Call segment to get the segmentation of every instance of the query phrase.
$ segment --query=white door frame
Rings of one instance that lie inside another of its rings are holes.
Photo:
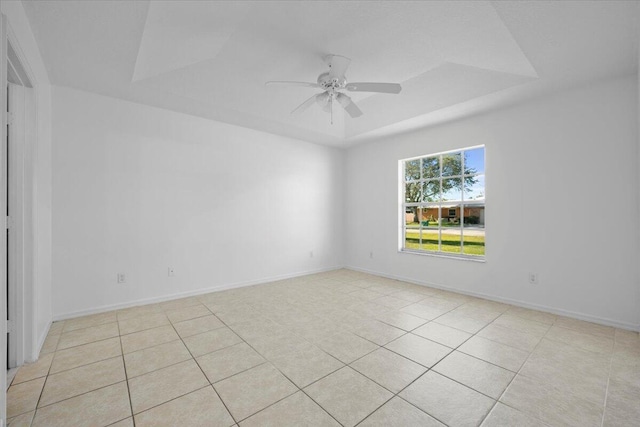
[[[11,330],[9,336],[9,366],[13,367],[37,360],[38,354],[35,314],[35,256],[36,252],[35,237],[35,159],[36,130],[35,89],[31,88],[34,81],[32,73],[16,39],[9,25],[7,26],[7,39],[8,64],[18,71],[17,75],[20,84],[11,84],[8,93],[10,114],[9,119],[9,206],[10,212],[9,229],[9,279],[9,310]]]
[[[6,233],[0,233],[0,420],[4,423],[6,420],[6,387],[6,351],[7,347],[6,324],[5,320],[7,315],[6,306],[6,267]],[[7,98],[7,19],[5,15],[0,14],[0,99],[3,105]],[[0,212],[6,212],[6,172],[4,169],[6,151],[0,149]],[[6,141],[7,136],[6,131],[7,115],[3,106],[2,110],[0,128],[0,141]]]

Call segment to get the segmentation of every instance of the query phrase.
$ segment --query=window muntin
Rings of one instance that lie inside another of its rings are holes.
[[[401,250],[405,251],[430,253],[477,258],[483,258],[485,254],[485,146],[477,146],[459,150],[420,157],[401,161],[402,173],[402,211],[404,215]]]

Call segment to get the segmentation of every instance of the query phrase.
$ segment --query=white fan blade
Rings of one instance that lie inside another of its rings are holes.
[[[269,81],[264,84],[268,86],[273,86],[277,85],[281,86],[300,87],[306,87],[317,88],[320,86],[316,83],[301,82],[287,81]]]
[[[330,68],[329,75],[331,79],[335,78],[344,79],[346,71],[351,61],[349,58],[343,56],[337,55],[330,55],[328,60]]]
[[[323,94],[317,94],[312,96],[292,111],[291,114],[296,116],[307,110],[316,100],[317,97]]]
[[[354,118],[362,116],[362,112],[356,104],[352,101],[350,97],[342,93],[338,93],[336,97],[337,100],[340,104],[351,117]]]
[[[346,90],[360,92],[368,92],[387,93],[396,94],[401,91],[401,85],[396,83],[381,83],[359,82],[354,82],[352,83],[348,83],[345,88]]]

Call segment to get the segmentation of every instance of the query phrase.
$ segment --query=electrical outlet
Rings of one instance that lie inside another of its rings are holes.
[[[530,284],[539,284],[539,277],[538,273],[530,272],[528,275],[528,280]]]
[[[117,283],[124,283],[126,282],[126,278],[125,273],[118,273],[117,276]]]
[[[174,277],[175,275],[175,271],[173,267],[169,267],[168,270],[168,276],[170,277]]]
[[[309,253],[309,257],[312,258],[314,257],[314,255],[313,251],[310,251]]]

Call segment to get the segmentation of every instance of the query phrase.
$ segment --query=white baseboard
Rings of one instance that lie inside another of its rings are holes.
[[[517,306],[569,317],[590,322],[632,331],[640,332],[640,324],[634,324],[591,315],[547,306],[529,303],[524,301],[487,294],[457,289],[443,285],[401,276],[393,275],[377,271],[351,266],[345,266],[344,268],[352,270],[410,283],[449,291],[457,293],[481,298],[493,301],[505,303]]]
[[[137,306],[161,302],[209,293],[273,282],[307,275],[320,273],[345,268],[342,266],[333,266],[320,269],[299,272],[253,280],[234,283],[182,292],[161,296],[141,299],[129,302],[101,306],[88,309],[54,315],[52,320],[57,321],[88,315]],[[44,343],[44,339],[40,346]]]

